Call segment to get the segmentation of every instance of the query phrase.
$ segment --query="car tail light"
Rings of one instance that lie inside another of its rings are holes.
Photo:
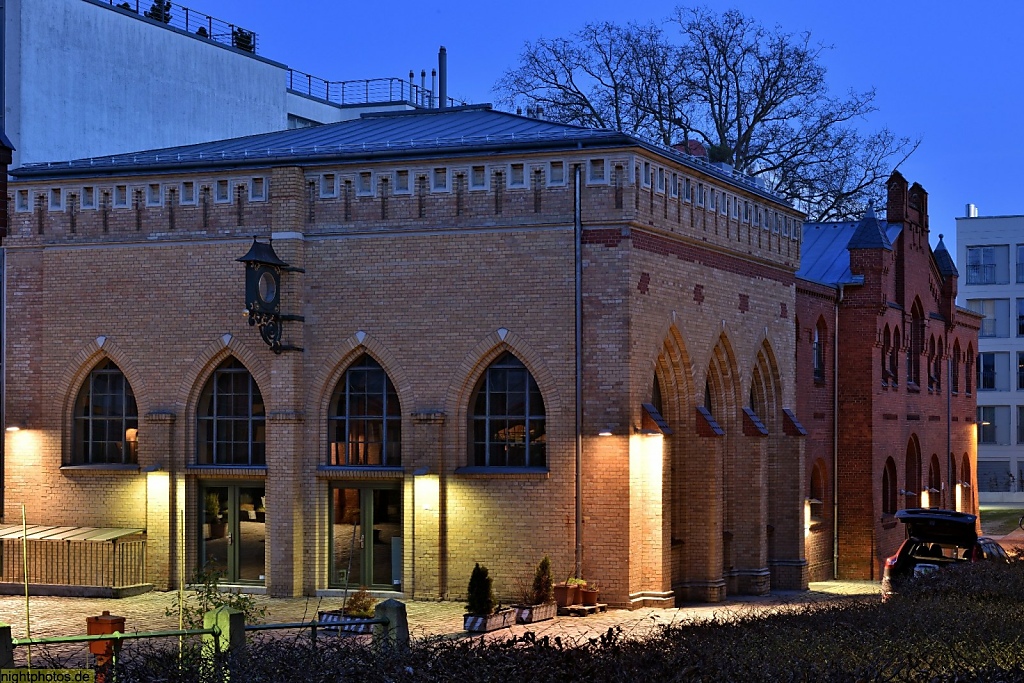
[[[897,563],[897,555],[895,555],[887,558],[885,562],[885,567],[894,567]]]

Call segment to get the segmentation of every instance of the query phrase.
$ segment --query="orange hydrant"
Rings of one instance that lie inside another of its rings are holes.
[[[94,657],[97,674],[95,679],[97,683],[102,683],[105,679],[105,672],[112,663],[112,658],[121,648],[121,640],[102,640],[90,641],[89,648]],[[125,617],[111,615],[108,610],[104,610],[100,616],[87,617],[87,635],[94,635],[108,634],[117,632],[124,633],[125,623]]]

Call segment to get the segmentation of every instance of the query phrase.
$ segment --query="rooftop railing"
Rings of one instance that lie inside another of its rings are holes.
[[[364,104],[386,102],[408,102],[415,105],[428,108],[434,106],[434,96],[431,90],[399,78],[381,78],[343,81],[331,81],[293,69],[289,69],[288,80],[288,89],[300,94],[342,105]]]
[[[164,7],[161,3],[150,0],[104,0],[109,6],[135,13],[140,16],[221,44],[228,45],[255,54],[257,50],[257,36],[255,32],[216,18],[204,13],[173,2]]]

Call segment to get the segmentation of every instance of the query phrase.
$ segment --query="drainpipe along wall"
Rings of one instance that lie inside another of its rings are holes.
[[[583,549],[582,470],[582,284],[582,255],[581,251],[582,233],[581,208],[581,165],[577,164],[574,167],[574,209],[575,299],[575,463],[575,577],[582,577]]]
[[[833,433],[832,456],[833,487],[832,491],[833,507],[833,579],[839,579],[839,529],[838,518],[839,478],[838,474],[839,444],[838,434],[839,428],[839,402],[838,398],[839,376],[839,313],[844,294],[844,284],[838,284],[838,296],[834,310],[833,373]]]

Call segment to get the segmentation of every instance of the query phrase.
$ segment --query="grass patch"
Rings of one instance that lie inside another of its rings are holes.
[[[1003,536],[1017,529],[1019,520],[1024,514],[1024,509],[982,508],[980,511],[981,525],[984,534],[991,536]]]

